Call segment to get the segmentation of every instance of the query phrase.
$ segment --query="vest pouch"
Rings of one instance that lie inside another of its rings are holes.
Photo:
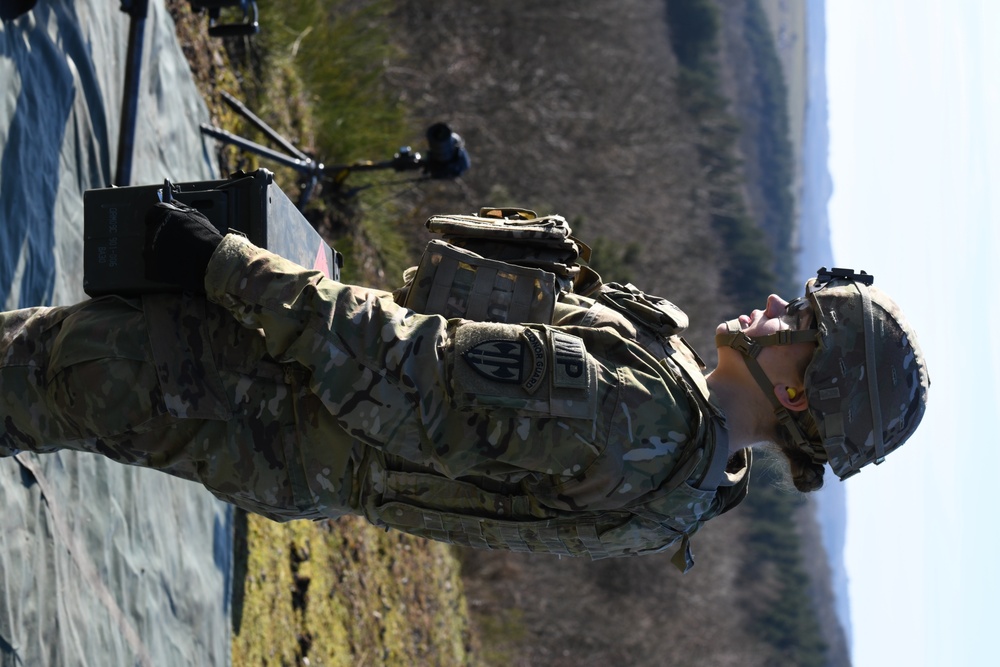
[[[489,259],[532,268],[538,268],[555,274],[560,291],[571,291],[581,269],[580,259],[586,262],[590,255],[590,249],[571,236],[572,231],[563,216],[553,215],[538,217],[534,212],[521,209],[482,209],[478,216],[449,215],[432,217],[425,223],[430,232],[440,234],[444,241]]]
[[[504,550],[518,552],[537,552],[571,556],[595,555],[586,547],[593,544],[602,552],[601,542],[595,530],[591,527],[583,529],[588,538],[587,545],[580,537],[581,527],[568,520],[548,520],[530,521],[502,520],[421,508],[404,502],[391,501],[376,507],[374,517],[376,525],[386,525],[417,536],[458,545],[489,550]]]
[[[436,239],[429,241],[402,300],[403,305],[420,313],[441,315],[449,319],[457,318],[487,322],[516,323],[547,323],[551,321],[556,301],[556,283],[554,275],[544,270],[508,264],[504,262],[487,259],[477,254]]]
[[[535,521],[555,518],[555,512],[544,508],[530,496],[518,492],[518,486],[512,484],[498,491],[492,491],[470,481],[455,480],[437,474],[418,472],[403,472],[388,470],[384,474],[384,488],[382,494],[382,502],[400,502],[424,508],[473,514],[482,517],[497,515],[511,521]],[[502,487],[503,483],[495,482],[496,487]]]
[[[660,553],[687,536],[637,516],[614,512],[585,516],[533,520],[520,520],[425,508],[405,502],[389,501],[377,505],[365,513],[375,525],[394,528],[421,537],[479,549],[552,554],[601,560],[605,558]]]
[[[608,283],[602,289],[599,301],[621,313],[633,321],[650,329],[657,335],[665,338],[682,333],[688,327],[689,321],[688,316],[673,303],[660,297],[646,294],[631,284]]]

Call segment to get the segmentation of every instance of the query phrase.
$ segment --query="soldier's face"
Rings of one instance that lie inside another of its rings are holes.
[[[790,309],[788,302],[776,295],[771,294],[762,310],[754,310],[748,315],[741,315],[738,319],[742,331],[749,337],[762,336],[789,329],[801,330],[810,327],[814,317],[806,300],[795,300]],[[801,386],[803,373],[815,350],[815,343],[797,343],[792,345],[769,346],[763,349],[757,359],[772,382]],[[727,346],[719,349],[719,369],[731,365],[742,373],[746,366],[741,354]],[[726,323],[721,323],[717,329],[717,333],[727,333]]]
[[[812,316],[811,310],[807,307],[803,308],[795,308],[789,311],[789,303],[776,294],[772,294],[768,297],[763,310],[754,310],[748,315],[740,315],[738,319],[743,333],[751,337],[761,336],[771,334],[781,330],[792,329],[802,329],[809,326]],[[726,326],[724,322],[717,329],[717,333],[726,333]],[[800,303],[797,299],[796,306]]]

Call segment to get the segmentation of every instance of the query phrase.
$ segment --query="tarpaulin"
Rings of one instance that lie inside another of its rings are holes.
[[[150,471],[114,464],[98,456],[60,452],[56,454],[0,459],[0,665],[221,665],[229,662],[233,511],[199,486]],[[87,189],[108,186],[114,181],[130,20],[115,0],[40,0],[29,13],[0,25],[0,305],[7,309],[82,301],[83,194]],[[218,179],[215,166],[197,128],[208,116],[161,0],[153,0],[146,20],[132,183]]]

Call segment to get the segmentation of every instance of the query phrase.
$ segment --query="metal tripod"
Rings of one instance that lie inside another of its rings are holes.
[[[297,205],[301,209],[307,204],[319,180],[328,175],[334,175],[340,180],[350,172],[392,169],[398,172],[420,170],[429,178],[437,179],[458,177],[470,167],[471,161],[461,138],[443,123],[435,123],[427,131],[429,149],[426,157],[406,146],[402,147],[391,159],[377,162],[363,161],[346,164],[325,165],[307,155],[256,115],[241,102],[223,90],[222,97],[229,106],[285,151],[281,152],[208,124],[201,124],[201,133],[223,143],[237,146],[243,150],[254,153],[295,170],[306,178]]]

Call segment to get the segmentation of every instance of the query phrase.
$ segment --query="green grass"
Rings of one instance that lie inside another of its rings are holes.
[[[280,524],[252,515],[246,517],[247,546],[235,584],[234,607],[233,665],[301,665],[306,657],[310,664],[331,666],[369,664],[428,665],[473,665],[471,634],[457,559],[447,545],[419,540],[400,533],[379,531],[357,518],[318,523],[300,522]]]
[[[281,4],[269,3],[260,7],[261,32],[249,42],[229,46],[232,60],[241,71],[238,91],[233,91],[256,114],[302,150],[329,169],[304,213],[346,258],[343,279],[382,287],[398,282],[403,270],[413,263],[413,254],[395,222],[403,217],[391,186],[381,187],[386,181],[399,179],[390,169],[369,174],[351,173],[341,184],[333,167],[367,160],[378,162],[390,159],[400,146],[418,140],[394,91],[386,89],[384,68],[396,52],[390,42],[385,17],[392,4],[384,0],[352,1],[290,0]],[[264,167],[275,172],[276,182],[295,200],[302,175],[265,159],[233,151],[231,162],[246,169]],[[230,129],[257,142],[271,145],[257,129],[234,118]]]

